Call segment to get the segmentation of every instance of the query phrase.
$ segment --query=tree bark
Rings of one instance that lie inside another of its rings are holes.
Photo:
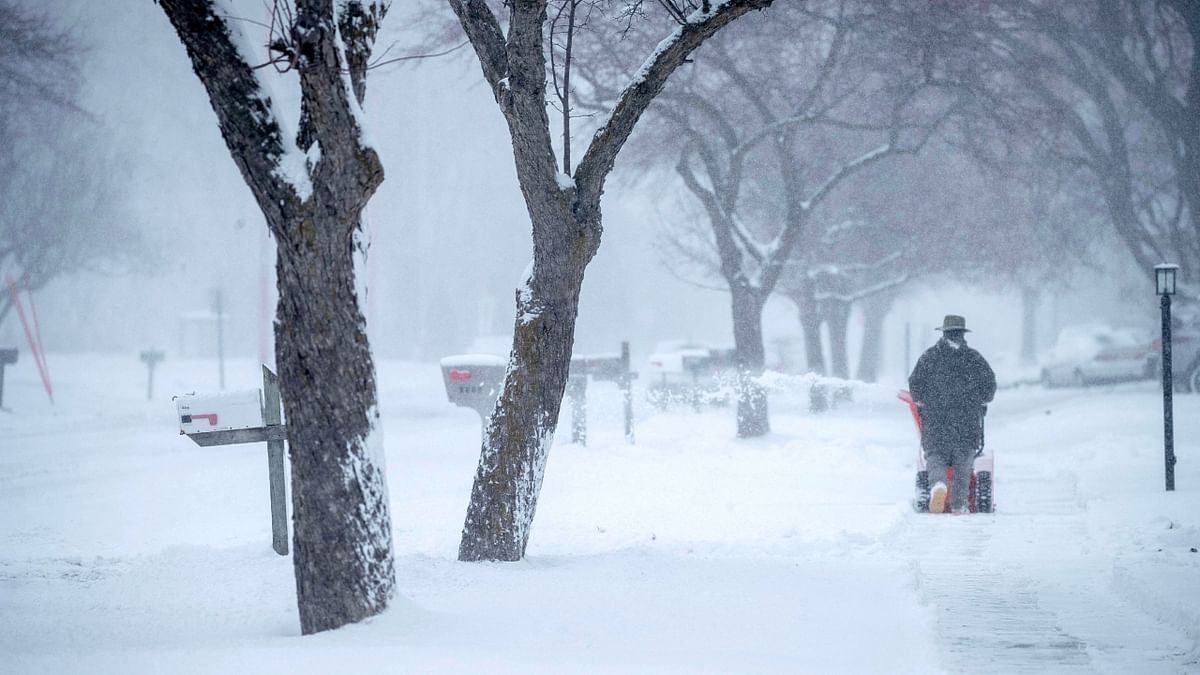
[[[1021,288],[1022,314],[1022,322],[1020,356],[1020,362],[1028,366],[1037,362],[1037,312],[1041,298],[1038,288],[1031,286],[1026,286]]]
[[[793,303],[797,309],[798,319],[803,332],[807,371],[819,375],[826,375],[826,369],[820,330],[822,319],[817,306],[817,302],[813,296],[811,284],[798,284],[789,290],[787,296]]]
[[[341,21],[353,31],[341,30],[331,1],[296,2],[296,25],[290,28],[301,52],[297,65],[301,85],[303,150],[313,143],[321,146],[319,160],[308,159],[304,178],[281,169],[285,155],[298,149],[283,136],[271,106],[221,14],[210,1],[160,0],[208,93],[229,151],[259,204],[278,243],[276,349],[292,467],[294,562],[301,629],[306,634],[332,629],[376,614],[386,607],[394,588],[390,515],[378,418],[374,368],[356,284],[355,261],[366,249],[359,241],[361,211],[384,177],[376,152],[363,143],[355,108],[361,101],[366,60],[383,8],[353,0],[341,2]]]
[[[770,432],[768,400],[765,390],[759,381],[765,366],[765,352],[762,328],[762,316],[765,298],[753,288],[744,285],[731,287],[731,299],[737,369],[737,435],[741,438],[762,436]]]
[[[849,379],[848,352],[847,332],[850,313],[850,304],[841,300],[829,299],[822,301],[823,313],[829,328],[831,367],[831,373],[834,377],[842,379]]]
[[[864,332],[860,353],[856,378],[864,382],[874,382],[878,380],[884,336],[884,321],[892,303],[892,293],[879,293],[866,298],[861,304],[864,316]]]
[[[599,246],[600,226],[598,209],[596,219],[587,223],[572,222],[570,210],[557,212],[551,207],[529,209],[545,220],[539,230],[556,233],[554,244],[544,240],[536,249],[527,284],[516,292],[517,311],[513,348],[503,390],[487,429],[460,543],[459,559],[463,561],[499,560],[516,562],[524,556],[540,490],[548,454],[555,432],[568,377],[580,291],[586,266]]]

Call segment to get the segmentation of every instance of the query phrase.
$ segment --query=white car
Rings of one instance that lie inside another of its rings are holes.
[[[734,350],[730,348],[714,348],[704,344],[683,340],[671,340],[657,343],[653,353],[648,357],[645,373],[645,381],[651,401],[662,406],[672,401],[697,403],[707,397],[711,402],[723,403],[728,397],[722,394],[724,380],[735,368]]]
[[[1064,328],[1043,363],[1040,378],[1045,387],[1068,386],[1086,386],[1094,383],[1127,381],[1154,378],[1157,372],[1159,358],[1152,348],[1152,340],[1138,331],[1130,329],[1117,329],[1101,324],[1088,324]]]

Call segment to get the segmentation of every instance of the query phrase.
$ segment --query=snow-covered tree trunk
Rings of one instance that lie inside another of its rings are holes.
[[[660,43],[622,93],[586,149],[572,177],[556,163],[546,108],[546,0],[513,0],[504,4],[510,14],[506,32],[484,0],[448,0],[476,53],[486,80],[509,127],[518,179],[531,221],[534,255],[525,284],[517,292],[517,312],[513,346],[506,378],[482,447],[459,550],[459,560],[520,560],[524,555],[566,383],[572,349],[578,300],[586,268],[600,245],[601,226],[600,198],[616,157],[644,111],[661,90],[669,76],[713,33],[748,11],[768,6],[772,0],[732,0],[710,3],[683,18],[675,32]]]
[[[731,286],[731,298],[737,371],[737,436],[743,438],[748,438],[766,435],[770,430],[768,398],[759,380],[765,367],[765,352],[762,328],[762,317],[765,296],[747,284]]]
[[[1020,361],[1027,365],[1035,363],[1037,359],[1037,311],[1040,304],[1041,294],[1036,286],[1022,286],[1021,291],[1022,317],[1021,334]]]
[[[787,297],[795,306],[803,334],[807,371],[813,373],[821,375],[827,374],[820,330],[822,321],[815,295],[815,291],[811,283],[798,283],[787,288],[785,292]]]
[[[378,421],[376,385],[354,266],[366,249],[360,239],[362,210],[384,177],[377,153],[363,141],[359,106],[365,90],[365,61],[386,6],[354,0],[297,0],[294,25],[288,27],[292,67],[299,71],[301,90],[301,130],[296,141],[283,135],[273,104],[250,66],[246,38],[210,0],[160,0],[208,93],[225,141],[278,243],[276,349],[291,459],[294,537],[294,564],[301,629],[306,634],[327,630],[374,615],[385,608],[394,588],[390,515]]]
[[[861,344],[856,379],[866,382],[874,382],[878,379],[884,336],[884,321],[893,301],[893,293],[881,293],[867,296],[860,305],[863,311],[864,323],[863,339]]]
[[[553,182],[529,191],[552,198],[528,203],[535,233],[534,259],[527,271],[525,284],[517,289],[513,347],[502,393],[490,420],[477,469],[458,554],[460,560],[520,560],[525,554],[537,501],[567,382],[584,272],[600,244],[600,213],[597,207],[580,221],[571,207],[574,190],[562,190]]]
[[[833,298],[822,301],[823,313],[829,329],[829,340],[831,364],[831,375],[838,378],[849,379],[848,352],[848,342],[847,337],[850,312],[850,303]]]

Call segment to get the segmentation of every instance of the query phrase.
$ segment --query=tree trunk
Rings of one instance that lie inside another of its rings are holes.
[[[607,176],[636,123],[672,73],[714,32],[748,11],[768,6],[772,0],[730,0],[690,19],[661,44],[619,96],[604,124],[593,136],[573,176],[556,165],[546,109],[546,0],[526,0],[504,4],[509,14],[506,30],[485,2],[448,0],[476,53],[486,79],[510,130],[518,180],[531,220],[534,254],[526,285],[518,290],[514,342],[503,390],[487,429],[460,544],[459,560],[520,560],[524,554],[568,375],[580,289],[586,268],[599,246],[602,231],[600,202]]]
[[[335,628],[376,614],[385,607],[394,585],[389,506],[382,441],[377,430],[378,414],[373,362],[356,291],[352,242],[347,234],[354,222],[327,223],[313,217],[292,228],[306,236],[280,243],[277,265],[279,299],[276,328],[276,356],[287,423],[291,469],[296,585],[302,631],[307,634]]]
[[[365,92],[363,81],[374,34],[387,7],[376,3],[342,1],[337,11],[331,2],[297,2],[295,25],[286,27],[304,52],[298,62],[301,96],[301,143],[285,137],[256,75],[239,50],[223,13],[211,0],[160,0],[209,96],[226,144],[278,242],[276,354],[291,457],[295,572],[301,628],[305,634],[336,628],[378,613],[386,607],[394,588],[390,517],[373,365],[356,283],[356,260],[367,248],[357,241],[362,210],[383,179],[383,168],[375,151],[363,142],[356,111]],[[284,165],[289,153],[304,153],[319,144],[319,158],[310,154],[302,167]]]
[[[570,212],[543,205],[530,207],[531,216],[544,219],[534,230],[548,236],[535,238],[535,256],[527,283],[516,294],[517,312],[512,353],[501,396],[490,420],[477,469],[459,549],[460,561],[494,560],[515,562],[524,556],[550,447],[553,441],[568,376],[580,292],[585,270],[600,242],[599,207],[591,209],[596,217],[580,224]],[[558,219],[552,226],[544,220]]]
[[[741,438],[759,437],[769,433],[770,428],[767,393],[757,379],[764,373],[765,351],[762,327],[763,297],[756,289],[736,285],[731,288],[731,299],[736,359],[738,373],[737,396],[737,435]]]
[[[1040,301],[1040,294],[1037,288],[1032,286],[1026,286],[1021,289],[1022,313],[1022,322],[1020,356],[1021,364],[1030,365],[1036,363],[1037,357],[1037,312]]]
[[[867,297],[861,305],[864,313],[864,331],[856,377],[860,380],[866,382],[874,382],[878,380],[884,336],[884,321],[892,303],[891,293],[879,293]]]
[[[835,377],[842,379],[849,379],[847,331],[850,312],[850,303],[831,299],[823,302],[824,315],[829,326],[831,365],[831,374]]]
[[[826,371],[820,329],[822,319],[817,307],[817,303],[810,293],[802,291],[789,292],[788,297],[796,307],[799,321],[803,332],[807,371],[819,375],[824,375]]]

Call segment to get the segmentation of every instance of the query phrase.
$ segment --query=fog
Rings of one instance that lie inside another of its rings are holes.
[[[213,355],[213,290],[224,295],[226,353],[273,360],[269,324],[274,312],[274,252],[263,219],[219,135],[215,116],[178,40],[159,7],[144,0],[60,1],[48,5],[90,45],[84,64],[82,103],[129,162],[129,211],[148,243],[143,266],[129,273],[100,275],[84,272],[60,278],[35,295],[43,338],[49,351],[135,353],[150,347],[165,349],[169,358]],[[514,314],[514,289],[530,256],[529,224],[517,185],[506,127],[468,49],[451,57],[377,69],[369,76],[366,106],[371,136],[382,158],[388,177],[366,209],[372,241],[366,310],[373,349],[381,357],[429,360],[466,350],[477,337],[509,334]],[[632,342],[636,363],[659,340],[686,338],[721,345],[732,345],[728,294],[688,283],[664,267],[661,249],[663,219],[678,203],[658,186],[632,181],[620,159],[606,192],[604,242],[585,279],[576,340],[576,353],[615,351],[623,339]],[[1018,293],[945,280],[915,285],[896,301],[885,323],[883,373],[897,377],[923,346],[933,341],[944,313],[963,314],[974,331],[973,344],[1002,360],[1016,357],[1021,315]],[[1153,328],[1156,305],[1149,273],[1141,277],[1115,239],[1101,265],[1078,276],[1071,289],[1045,301],[1038,311],[1039,342],[1044,346],[1062,325],[1091,319]],[[801,333],[793,305],[772,299],[764,316],[767,344]],[[24,345],[19,321],[12,317],[0,324],[0,342]],[[397,2],[387,20],[393,26],[405,26],[407,7]],[[854,350],[861,322],[851,318],[850,342]],[[905,326],[911,331],[910,355],[905,355]]]

